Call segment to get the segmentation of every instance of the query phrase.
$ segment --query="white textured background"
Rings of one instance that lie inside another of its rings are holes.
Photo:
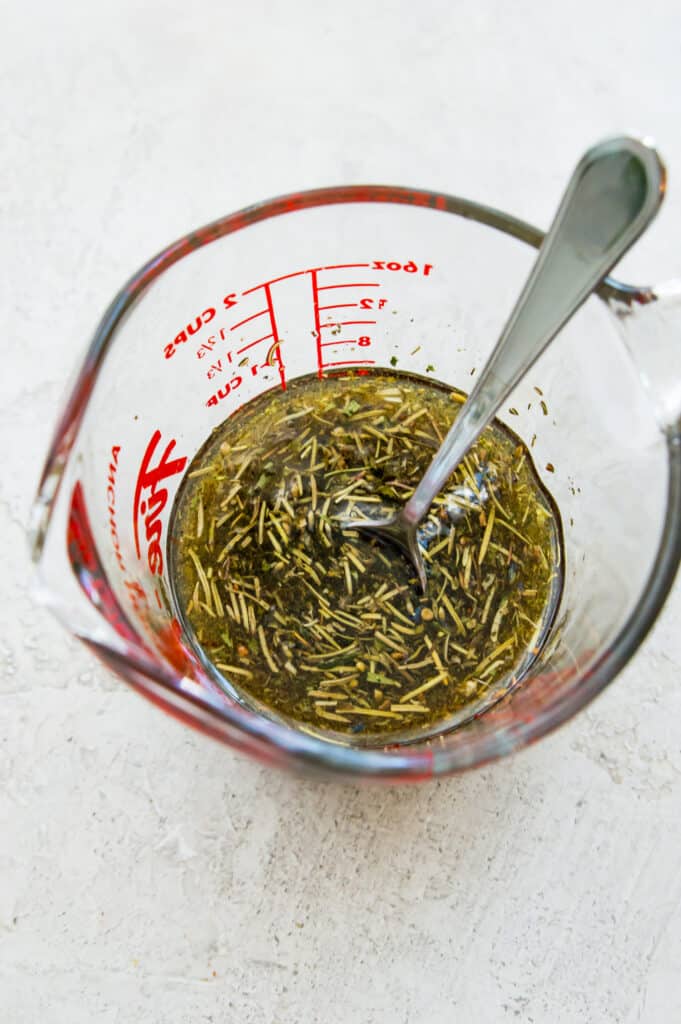
[[[0,527],[0,1013],[3,1024],[363,1024],[425,1021],[662,1024],[681,1020],[681,593],[678,587],[650,640],[608,693],[560,733],[516,757],[462,778],[410,790],[333,788],[270,774],[167,720],[96,666],[27,596],[25,526],[30,499],[67,375],[111,294],[145,258],[186,230],[257,199],[294,189],[344,182],[377,181],[447,190],[491,203],[545,226],[579,151],[602,135],[628,129],[654,135],[671,168],[671,192],[659,221],[627,260],[625,277],[646,281],[681,274],[681,10],[677,0],[573,0],[568,4],[502,0],[314,3],[310,0],[158,3],[151,0],[70,0],[12,3],[0,2],[0,300],[2,308]]]

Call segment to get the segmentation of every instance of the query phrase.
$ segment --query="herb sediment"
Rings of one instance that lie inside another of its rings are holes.
[[[216,430],[191,464],[176,503],[169,544],[173,586],[184,619],[205,655],[236,689],[288,717],[341,733],[399,733],[445,719],[506,686],[528,662],[550,624],[561,588],[560,528],[554,504],[539,482],[526,446],[499,424],[488,428],[437,497],[420,532],[429,574],[427,598],[420,594],[413,571],[400,553],[341,525],[347,518],[384,515],[403,503],[420,478],[462,404],[463,394],[397,372],[304,379],[255,400]]]

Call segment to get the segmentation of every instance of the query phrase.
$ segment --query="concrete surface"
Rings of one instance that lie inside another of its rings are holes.
[[[681,209],[681,7],[673,0],[548,3],[454,2],[234,3],[43,2],[0,4],[0,178],[2,338],[0,520],[0,688],[0,1017],[8,1024],[263,1024],[445,1021],[656,1024],[681,1020],[681,685],[681,592],[678,587],[652,636],[620,679],[585,714],[534,748],[480,772],[423,788],[388,790],[327,787],[268,773],[169,721],[108,675],[29,600],[24,532],[31,495],[67,376],[99,314],[121,281],[151,253],[187,229],[254,200],[296,188],[368,180],[439,188],[478,198],[545,225],[578,151],[602,135],[628,128],[654,134],[672,169],[671,192],[662,217],[627,262],[628,277],[645,281],[681,273],[678,233]]]

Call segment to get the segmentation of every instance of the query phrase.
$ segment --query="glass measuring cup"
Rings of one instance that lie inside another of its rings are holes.
[[[483,363],[529,270],[542,233],[505,214],[452,197],[397,188],[347,187],[301,193],[251,207],[183,238],[145,265],[116,296],[96,332],[55,434],[34,507],[33,542],[39,594],[63,622],[123,678],[166,710],[231,745],[269,762],[326,773],[413,780],[461,770],[519,748],[568,718],[606,686],[641,642],[670,588],[681,554],[681,352],[672,334],[681,317],[681,287],[635,289],[608,280],[575,317],[516,390],[502,419],[528,442],[536,435],[533,456],[561,511],[565,532],[565,586],[553,631],[520,687],[480,716],[433,740],[372,749],[322,737],[248,708],[221,688],[185,638],[171,600],[165,544],[170,510],[185,469],[212,430],[248,400],[311,372],[322,377],[341,368],[397,368],[463,388]]]

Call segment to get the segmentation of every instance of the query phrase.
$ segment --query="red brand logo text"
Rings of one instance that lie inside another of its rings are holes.
[[[170,459],[177,441],[171,439],[159,459],[157,450],[161,437],[161,432],[157,430],[153,435],[144,454],[137,479],[133,507],[133,528],[137,557],[141,560],[140,531],[140,517],[143,521],[144,537],[147,547],[147,564],[152,574],[159,575],[163,572],[163,553],[161,544],[162,528],[161,516],[168,500],[168,490],[160,485],[169,478],[183,471],[187,462],[187,457]]]

